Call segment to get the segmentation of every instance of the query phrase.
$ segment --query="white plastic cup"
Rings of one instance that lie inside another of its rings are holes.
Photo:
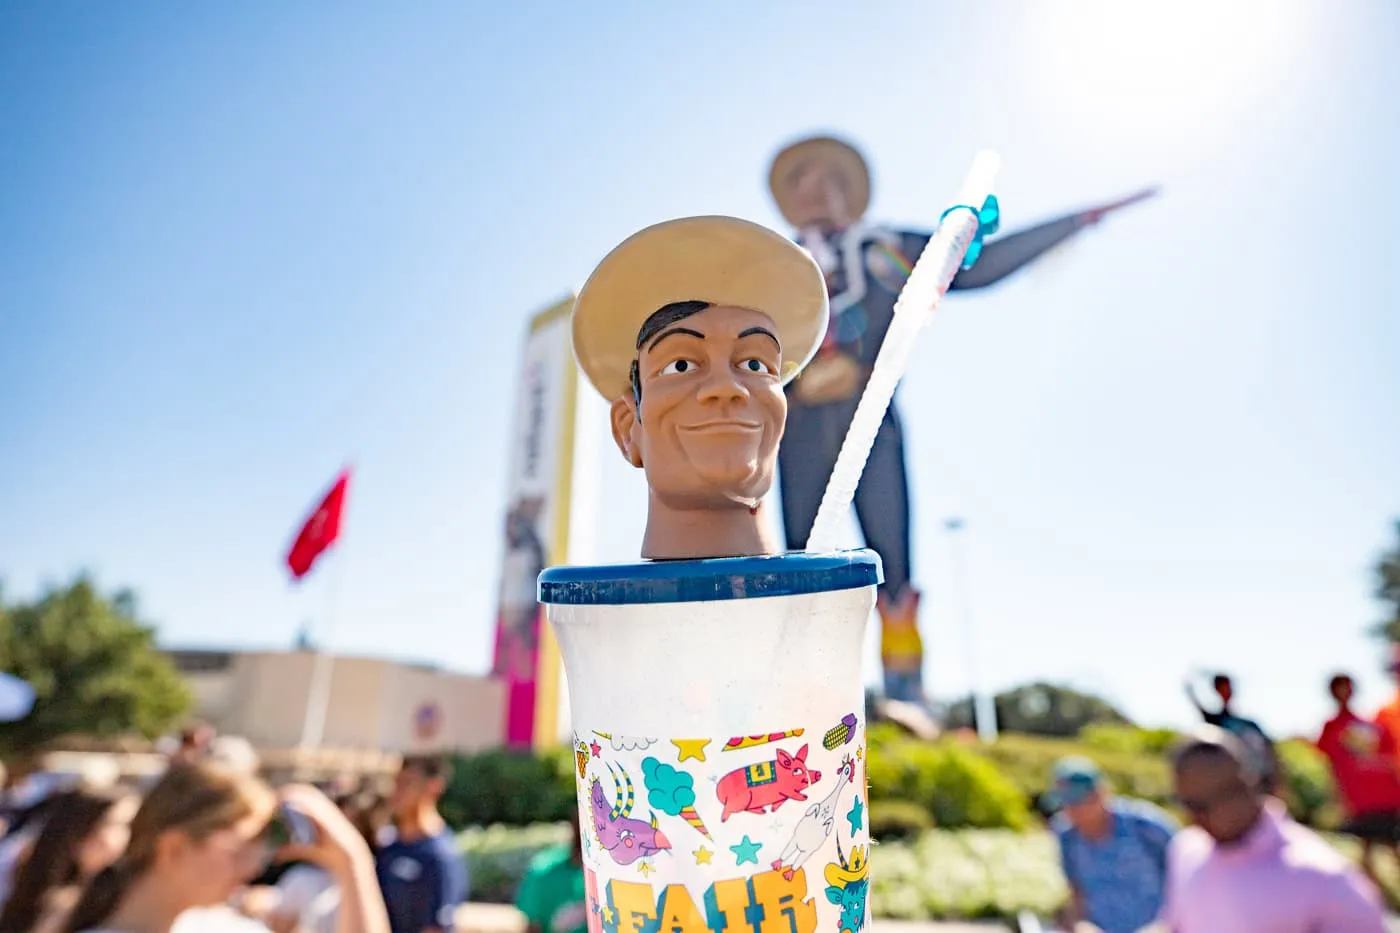
[[[865,632],[883,570],[874,551],[860,551],[546,569],[540,576],[540,600],[558,639],[569,686],[590,933],[807,933],[863,930],[869,919],[869,847],[862,660]]]

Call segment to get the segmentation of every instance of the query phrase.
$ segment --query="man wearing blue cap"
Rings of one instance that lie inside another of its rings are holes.
[[[1178,825],[1167,813],[1146,802],[1112,797],[1096,764],[1084,758],[1066,758],[1057,763],[1047,801],[1057,811],[1051,825],[1058,839],[1063,871],[1071,891],[1071,900],[1059,921],[1068,930],[1081,921],[1090,923],[1106,933],[1133,933],[1155,922],[1164,902],[1166,851]]]

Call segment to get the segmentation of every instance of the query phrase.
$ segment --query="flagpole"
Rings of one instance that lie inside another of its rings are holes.
[[[335,631],[336,613],[342,576],[343,554],[348,496],[341,506],[340,528],[334,554],[327,555],[331,562],[327,582],[324,615],[322,623],[323,636],[315,641],[315,653],[306,709],[298,750],[304,752],[319,747],[324,737],[324,730],[329,708],[334,662],[331,645]]]
[[[954,569],[952,580],[962,617],[964,640],[965,663],[969,682],[969,696],[974,726],[982,742],[995,742],[998,733],[994,697],[983,689],[979,679],[977,667],[977,634],[973,625],[969,599],[969,586],[966,557],[962,546],[964,522],[963,518],[950,518],[945,521],[945,528],[949,533],[950,547]]]
[[[317,641],[307,704],[299,747],[303,751],[318,747],[322,741],[329,705],[334,659],[330,649],[330,642],[334,631],[335,611],[338,594],[342,560],[337,555],[330,572],[327,584],[325,615],[323,619],[324,633]]]

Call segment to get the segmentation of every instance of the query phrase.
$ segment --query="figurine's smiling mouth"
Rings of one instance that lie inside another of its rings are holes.
[[[760,432],[763,424],[738,420],[715,420],[697,424],[682,426],[680,430],[693,433],[750,432]]]

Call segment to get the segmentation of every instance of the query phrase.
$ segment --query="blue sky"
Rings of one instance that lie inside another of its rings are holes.
[[[789,137],[832,128],[861,142],[875,167],[874,216],[895,224],[932,225],[979,148],[998,148],[1007,229],[1157,181],[1164,196],[1095,229],[1062,255],[992,292],[949,299],[921,342],[900,393],[916,485],[915,575],[925,589],[929,682],[939,694],[965,690],[964,640],[948,587],[950,556],[941,520],[962,514],[983,677],[995,686],[1048,677],[1100,690],[1146,721],[1187,722],[1179,681],[1195,665],[1236,671],[1243,706],[1275,730],[1312,729],[1324,714],[1323,677],[1339,665],[1359,672],[1369,703],[1385,699],[1375,647],[1361,632],[1376,616],[1369,569],[1400,513],[1397,350],[1399,346],[1400,132],[1394,119],[1400,8],[1383,0],[1334,5],[1288,0],[1260,4],[952,3],[791,3],[739,5],[553,4],[7,4],[0,16],[0,575],[14,598],[88,567],[105,586],[132,586],[168,643],[279,646],[325,611],[329,564],[298,590],[288,585],[279,560],[299,520],[347,457],[358,464],[339,567],[334,646],[484,669],[489,658],[507,464],[481,452],[506,444],[518,351],[528,316],[568,291],[623,236],[665,217],[724,211],[783,228],[763,186],[768,158]],[[595,536],[600,560],[634,557],[643,520],[642,480],[605,447],[599,493],[620,515]]]

